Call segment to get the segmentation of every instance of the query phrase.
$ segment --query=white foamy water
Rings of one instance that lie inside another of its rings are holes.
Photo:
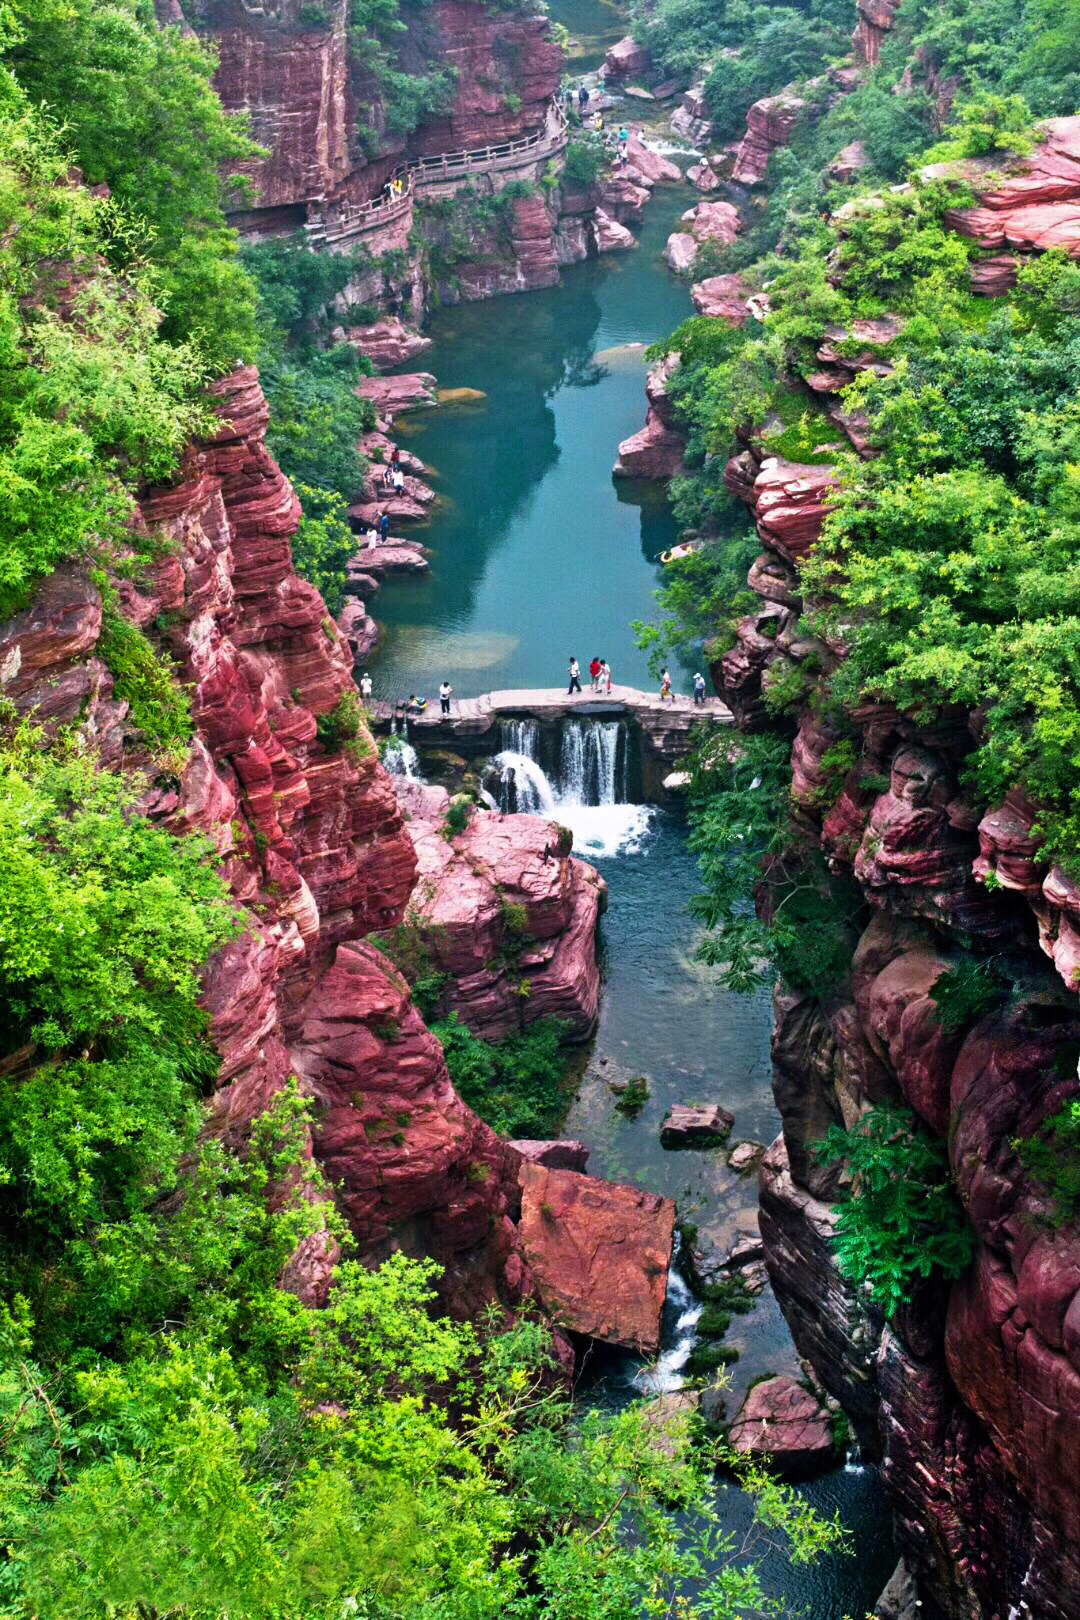
[[[683,1388],[686,1381],[683,1371],[693,1348],[696,1336],[696,1326],[704,1307],[694,1297],[682,1276],[673,1266],[669,1274],[667,1306],[678,1311],[669,1342],[655,1362],[642,1367],[631,1380],[635,1388],[646,1394],[653,1395],[669,1393]]]
[[[392,735],[388,740],[382,755],[382,762],[386,770],[392,775],[400,776],[411,781],[421,781],[418,756],[414,747],[399,735]]]
[[[550,817],[570,829],[575,854],[600,858],[637,853],[642,848],[655,812],[652,807],[627,802],[627,749],[625,733],[618,722],[566,722],[560,738],[556,785],[539,762],[540,728],[535,720],[503,721],[502,738],[507,746],[493,759],[498,778],[498,801],[502,810]]]

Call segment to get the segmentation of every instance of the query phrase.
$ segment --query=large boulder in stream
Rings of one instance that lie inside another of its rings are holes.
[[[769,1467],[787,1479],[804,1479],[830,1468],[836,1460],[837,1450],[829,1412],[813,1393],[791,1376],[780,1375],[755,1384],[749,1391],[729,1432],[729,1442],[735,1451]]]
[[[631,1187],[595,1179],[570,1171],[548,1169],[538,1164],[524,1163],[521,1170],[522,1195],[521,1236],[524,1253],[540,1298],[562,1328],[651,1356],[660,1349],[662,1315],[674,1240],[675,1206],[672,1200]]]

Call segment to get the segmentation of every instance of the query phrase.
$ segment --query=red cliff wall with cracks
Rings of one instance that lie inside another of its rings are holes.
[[[773,1043],[774,1085],[784,1129],[763,1167],[761,1218],[770,1272],[799,1347],[851,1414],[865,1448],[879,1457],[896,1507],[901,1543],[929,1616],[976,1620],[1030,1614],[1044,1620],[1075,1620],[1080,1613],[1080,1483],[1072,1457],[1080,1414],[1080,1222],[1057,1225],[1043,1193],[1023,1168],[1016,1147],[1076,1094],[1080,1020],[1075,973],[1080,951],[1080,889],[1039,859],[1031,828],[1036,809],[1016,794],[981,819],[957,784],[974,737],[962,712],[923,727],[886,705],[866,703],[853,717],[862,739],[862,758],[825,814],[823,756],[837,738],[813,710],[804,711],[793,749],[793,795],[806,836],[818,842],[831,869],[855,880],[874,915],[854,947],[850,981],[825,1002],[783,990],[777,996]],[[948,1144],[953,1174],[978,1243],[978,1263],[958,1284],[929,1289],[889,1324],[835,1270],[831,1241],[837,1172],[821,1168],[811,1149],[832,1122],[852,1124],[866,1107],[902,1099]],[[728,486],[752,505],[763,549],[748,578],[762,605],[739,623],[737,643],[714,665],[714,679],[745,725],[758,725],[769,679],[811,655],[827,670],[838,653],[800,631],[797,564],[820,535],[831,472],[744,452],[729,466]],[[1021,990],[1008,1006],[950,1034],[943,1030],[932,995],[937,978],[963,960],[973,939],[1010,950]]]
[[[293,1073],[315,1100],[317,1119],[312,1148],[365,1253],[377,1258],[391,1241],[444,1262],[450,1302],[464,1310],[497,1293],[512,1303],[528,1285],[509,1215],[518,1200],[516,1160],[454,1094],[440,1047],[414,1012],[405,982],[363,936],[400,921],[414,883],[417,860],[393,791],[365,732],[355,748],[330,753],[318,740],[317,723],[352,685],[350,656],[317,591],[293,572],[290,543],[300,515],[295,493],[263,443],[268,414],[257,373],[248,368],[214,386],[223,425],[213,440],[191,450],[177,485],[143,499],[140,520],[171,542],[148,585],[119,584],[123,612],[167,644],[191,690],[197,736],[180,774],[154,772],[96,647],[103,621],[100,594],[88,579],[68,570],[51,577],[30,609],[0,628],[0,674],[5,695],[40,721],[79,722],[106,762],[149,770],[145,811],[178,831],[202,831],[217,845],[246,930],[211,960],[203,995],[221,1062],[214,1128],[235,1143]],[[302,1295],[317,1300],[326,1284],[331,1255],[317,1239],[297,1254],[288,1281]]]

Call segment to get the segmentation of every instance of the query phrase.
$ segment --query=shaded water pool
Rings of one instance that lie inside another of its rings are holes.
[[[370,665],[377,696],[393,700],[414,691],[431,694],[446,675],[462,698],[496,688],[559,685],[572,653],[585,665],[594,652],[608,659],[616,681],[639,686],[649,681],[645,657],[636,646],[630,622],[651,616],[661,553],[675,538],[675,524],[658,487],[611,479],[618,442],[643,426],[646,346],[664,336],[693,312],[686,285],[669,275],[659,254],[679,215],[692,201],[689,186],[659,187],[636,251],[567,268],[560,287],[437,312],[428,328],[435,346],[417,362],[435,373],[441,387],[479,389],[486,397],[477,404],[451,405],[400,420],[405,444],[433,468],[433,484],[445,498],[430,524],[411,530],[435,552],[428,575],[384,586],[374,604],[384,638]]]

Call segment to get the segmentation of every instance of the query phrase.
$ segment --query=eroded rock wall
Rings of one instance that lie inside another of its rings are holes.
[[[26,612],[0,628],[0,677],[4,696],[41,722],[80,725],[108,763],[147,771],[144,810],[177,831],[202,831],[214,842],[243,915],[243,932],[210,960],[203,997],[221,1062],[213,1128],[236,1145],[291,1075],[297,1075],[317,1106],[312,1151],[365,1253],[377,1258],[391,1243],[434,1256],[447,1265],[447,1298],[462,1311],[497,1293],[511,1304],[529,1287],[510,1217],[517,1205],[517,1160],[455,1096],[440,1047],[412,1008],[406,984],[364,936],[400,922],[414,885],[417,860],[392,787],[366,731],[338,750],[319,741],[318,723],[352,688],[350,655],[318,592],[293,571],[290,543],[300,515],[295,493],[263,443],[268,413],[256,371],[248,368],[214,386],[222,424],[214,439],[191,450],[178,483],[141,501],[140,522],[168,542],[150,581],[119,584],[121,610],[170,651],[190,689],[197,732],[186,761],[174,768],[151,762],[98,650],[103,608],[99,589],[77,570],[56,573]],[[305,1298],[318,1299],[327,1284],[332,1253],[316,1240],[294,1257],[289,1281]]]
[[[1080,1616],[1080,1575],[1074,1553],[1080,1528],[1080,1482],[1070,1461],[1080,1404],[1080,1223],[1065,1223],[1024,1167],[1017,1147],[1079,1091],[1080,1009],[1076,994],[1076,888],[1039,859],[1032,806],[1017,794],[981,818],[959,785],[974,736],[968,714],[958,711],[927,727],[883,704],[867,703],[853,714],[859,762],[838,785],[822,762],[836,739],[824,717],[805,706],[793,745],[793,796],[806,839],[818,845],[831,871],[861,892],[866,919],[846,981],[828,1001],[779,992],[774,1033],[774,1086],[784,1128],[763,1166],[761,1218],[770,1273],[799,1347],[850,1413],[863,1444],[879,1457],[894,1504],[901,1545],[927,1615],[967,1620],[1027,1615],[1066,1620]],[[888,1324],[836,1270],[831,1239],[839,1172],[820,1164],[813,1149],[831,1123],[853,1124],[868,1107],[902,1099],[948,1147],[953,1174],[976,1240],[977,1262],[957,1284],[929,1287]],[[738,623],[736,644],[712,665],[718,688],[747,727],[763,722],[761,696],[777,673],[814,651],[814,669],[828,669],[841,654],[801,630],[798,565],[821,533],[832,476],[828,468],[796,466],[748,449],[730,464],[726,481],[752,508],[764,550],[749,574],[761,608]],[[933,997],[941,975],[988,953],[1006,953],[1013,990],[986,1017],[946,1028]]]

